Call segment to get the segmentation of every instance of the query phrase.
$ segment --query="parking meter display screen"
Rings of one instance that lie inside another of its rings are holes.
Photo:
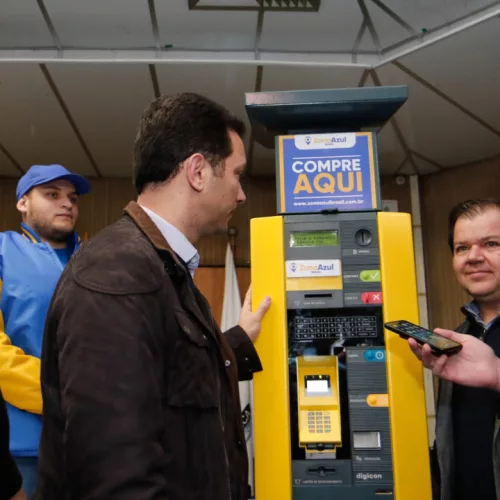
[[[298,248],[305,247],[323,247],[338,246],[338,230],[321,230],[319,231],[298,231],[290,233],[290,247],[294,247]]]

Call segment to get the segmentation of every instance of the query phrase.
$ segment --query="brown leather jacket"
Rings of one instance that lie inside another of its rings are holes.
[[[253,373],[262,369],[257,353],[245,332],[238,326],[221,335],[206,301],[194,285],[190,276],[152,221],[135,202],[130,202],[122,218],[85,244],[66,268],[57,287],[47,318],[42,357],[42,389],[44,401],[44,423],[41,440],[37,500],[244,500],[248,498],[247,457],[239,403],[238,380],[250,380]]]

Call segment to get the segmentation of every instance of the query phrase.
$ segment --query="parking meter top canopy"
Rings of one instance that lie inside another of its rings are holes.
[[[408,99],[407,86],[343,89],[247,93],[246,98],[246,107],[255,140],[262,146],[276,150],[277,212],[281,214],[381,210],[381,203],[376,138],[376,134]]]

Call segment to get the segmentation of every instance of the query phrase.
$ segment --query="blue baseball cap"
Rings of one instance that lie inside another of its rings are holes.
[[[88,180],[81,176],[70,172],[64,167],[60,165],[33,165],[20,179],[17,185],[16,192],[17,201],[34,187],[50,182],[61,179],[67,180],[74,185],[77,193],[81,195],[86,194],[90,191],[90,184]]]

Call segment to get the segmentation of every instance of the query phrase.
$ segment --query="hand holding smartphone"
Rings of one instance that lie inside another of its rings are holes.
[[[405,320],[384,323],[386,328],[398,334],[404,339],[413,338],[419,345],[427,344],[430,346],[433,354],[438,355],[444,354],[449,355],[455,354],[462,349],[462,345],[458,343],[422,327],[414,324]]]

